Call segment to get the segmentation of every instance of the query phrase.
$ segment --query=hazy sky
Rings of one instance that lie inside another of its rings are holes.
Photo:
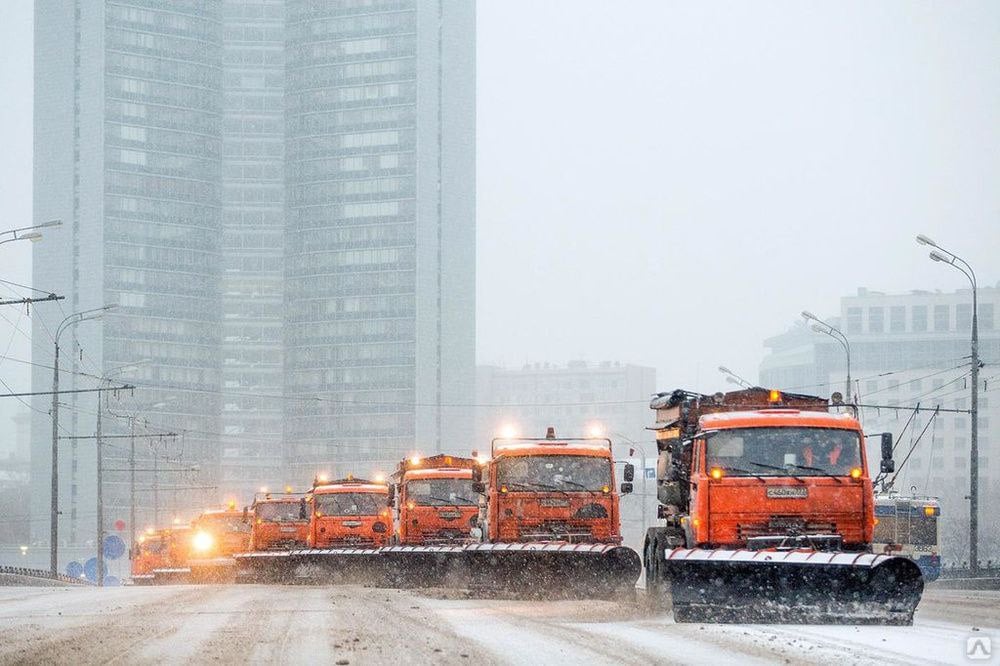
[[[478,3],[479,359],[517,365],[527,360],[618,359],[656,365],[660,387],[724,388],[720,363],[755,380],[764,338],[787,328],[804,308],[822,315],[838,312],[838,297],[861,286],[882,290],[953,289],[967,284],[959,273],[932,262],[912,238],[921,231],[970,260],[985,285],[1000,281],[1000,2],[691,3],[506,0]]]
[[[619,360],[656,365],[662,389],[682,386],[712,391],[725,386],[715,368],[722,363],[754,380],[764,340],[789,326],[804,308],[825,316],[837,312],[839,297],[861,286],[889,291],[962,287],[962,275],[930,262],[912,239],[920,231],[966,256],[987,285],[1000,278],[1000,2],[715,3],[483,0],[478,5],[478,341],[480,361],[518,366],[526,361]],[[25,225],[31,211],[31,1],[2,0],[0,9],[0,229]],[[4,280],[29,281],[30,252],[27,243],[0,246]],[[30,354],[25,340],[0,318],[0,345],[20,359]],[[28,388],[26,367],[3,361],[0,376],[17,388]],[[15,322],[19,313],[9,307],[1,313]]]

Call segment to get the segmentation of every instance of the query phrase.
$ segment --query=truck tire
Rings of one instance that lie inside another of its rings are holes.
[[[649,530],[644,547],[644,555],[646,598],[649,609],[654,612],[661,612],[667,609],[667,587],[660,564],[664,542],[661,538],[660,530]]]

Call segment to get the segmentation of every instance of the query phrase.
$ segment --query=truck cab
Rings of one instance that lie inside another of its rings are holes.
[[[542,542],[562,542],[574,544],[620,544],[622,540],[620,529],[619,494],[616,488],[610,440],[602,438],[558,439],[551,427],[543,439],[495,439],[492,443],[491,459],[482,472],[475,467],[475,476],[481,476],[475,488],[485,495],[479,522],[483,539],[492,543]],[[631,491],[631,483],[625,483],[622,489],[623,494]],[[627,468],[626,479],[631,480],[631,470]]]
[[[169,530],[159,530],[149,529],[136,539],[131,559],[131,576],[134,581],[152,580],[156,569],[166,568],[170,566],[170,537]]]
[[[875,525],[873,488],[862,427],[852,413],[834,413],[827,399],[755,388],[707,397],[678,391],[652,401],[657,414],[659,512],[675,536],[669,538],[670,546],[756,550],[799,545],[820,550],[869,551]],[[893,468],[891,435],[886,434],[882,440],[883,471]]]
[[[687,543],[706,548],[727,547],[758,549],[788,544],[789,536],[818,549],[864,551],[871,546],[874,524],[872,482],[868,474],[863,432],[854,416],[784,409],[703,415],[692,443],[691,508],[689,519],[684,522]]]
[[[478,496],[473,489],[473,469],[478,463],[473,459],[447,455],[437,455],[426,458],[414,457],[402,460],[392,478],[389,501],[394,508],[396,529],[395,542],[402,545],[434,545],[458,543],[469,541],[479,513]]]
[[[234,554],[247,551],[249,547],[250,527],[243,519],[243,513],[237,510],[233,501],[224,509],[208,509],[191,522],[190,563],[194,566],[202,562],[212,561],[223,562],[230,559]]]
[[[333,481],[316,480],[306,499],[310,518],[307,539],[309,548],[333,548],[340,547],[377,548],[387,544],[391,535],[391,518],[388,501],[388,488],[385,484],[349,477]]]
[[[271,550],[287,550],[306,547],[309,529],[308,509],[304,495],[288,493],[282,494],[263,493],[256,496],[253,503],[244,511],[244,521],[250,524],[250,538],[249,549],[255,552]]]

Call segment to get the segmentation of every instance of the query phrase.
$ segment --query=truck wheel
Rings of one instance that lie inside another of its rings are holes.
[[[657,538],[647,542],[644,554],[646,597],[649,609],[655,612],[663,612],[666,608],[666,588],[659,565],[659,553],[662,546]]]

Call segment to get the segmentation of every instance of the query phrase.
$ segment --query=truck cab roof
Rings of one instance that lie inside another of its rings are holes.
[[[805,427],[832,428],[856,430],[860,428],[858,421],[853,416],[846,414],[837,414],[815,411],[805,411],[794,409],[777,408],[769,409],[716,413],[703,415],[700,419],[700,429],[705,430],[762,427]]]

